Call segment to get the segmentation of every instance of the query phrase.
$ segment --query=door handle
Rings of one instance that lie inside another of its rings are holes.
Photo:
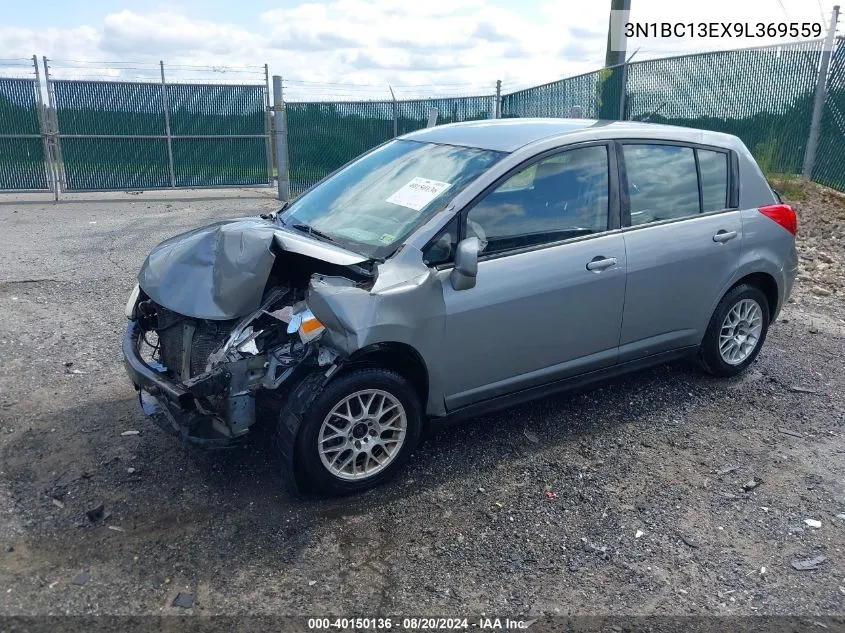
[[[616,265],[617,263],[617,259],[612,257],[608,258],[601,256],[597,256],[586,264],[586,269],[591,271],[600,272]]]
[[[737,231],[730,231],[720,230],[712,238],[714,242],[721,243],[725,243],[737,236]]]

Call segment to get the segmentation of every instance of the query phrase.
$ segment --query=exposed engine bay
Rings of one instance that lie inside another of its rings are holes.
[[[219,223],[172,238],[155,247],[144,264],[125,312],[129,322],[123,346],[124,364],[139,394],[143,410],[156,424],[189,442],[210,445],[227,445],[248,433],[266,411],[278,421],[282,403],[295,403],[286,420],[293,438],[298,424],[296,413],[343,365],[361,363],[361,359],[399,345],[436,358],[443,329],[445,311],[441,284],[434,272],[424,264],[421,251],[408,245],[385,262],[369,260],[333,245],[288,232],[264,218]],[[442,398],[430,398],[428,411],[436,415],[445,412]]]
[[[136,306],[136,321],[140,329],[139,352],[147,364],[166,374],[172,380],[180,383],[195,397],[195,405],[201,415],[184,418],[166,402],[162,402],[164,418],[156,421],[168,423],[170,431],[177,431],[186,439],[203,443],[224,442],[244,434],[256,422],[256,394],[263,389],[279,397],[278,389],[302,365],[311,369],[336,367],[337,352],[316,342],[326,329],[305,305],[303,289],[278,286],[268,292],[259,309],[241,319],[220,321],[187,317],[176,313],[142,296]]]

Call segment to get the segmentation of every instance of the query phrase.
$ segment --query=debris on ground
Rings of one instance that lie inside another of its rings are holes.
[[[552,491],[547,489],[546,491],[545,489],[545,495],[547,499],[552,500],[557,499],[557,495]]]
[[[635,539],[637,539],[641,538],[644,534],[645,533],[641,530],[637,530],[635,534]]]
[[[788,387],[791,392],[811,394],[818,394],[819,392],[818,390],[811,388],[803,387],[795,385]]]
[[[87,510],[86,515],[90,522],[94,523],[104,518],[105,510],[104,504],[100,502],[100,504],[94,507]]]
[[[679,536],[683,542],[688,546],[694,549],[699,548],[698,542],[691,537],[683,534]]]
[[[60,500],[55,498],[51,498],[52,504],[61,509],[65,507],[64,503]]]
[[[807,525],[812,528],[820,528],[822,524],[821,525],[821,521],[813,519],[805,519],[804,522]]]
[[[132,467],[128,467],[130,468],[127,468],[127,473],[130,474],[134,474],[136,471],[136,469]]]
[[[792,567],[799,571],[805,571],[818,569],[827,559],[827,556],[820,555],[812,558],[792,561]]]
[[[194,603],[194,598],[192,594],[188,593],[179,592],[172,602],[172,606],[181,608],[188,609],[192,608]]]
[[[121,436],[130,436],[139,435],[141,431],[135,430],[128,430],[121,433]]]
[[[83,571],[75,576],[72,581],[72,584],[76,585],[81,586],[86,584],[90,578],[90,571]]]
[[[538,444],[540,440],[538,436],[532,432],[526,429],[525,429],[523,434],[529,441],[535,444]]]
[[[746,493],[756,488],[762,483],[762,479],[758,478],[759,477],[754,477],[753,479],[745,483],[742,488]]]
[[[113,525],[109,525],[107,529],[119,532],[125,532],[125,529],[119,526]]]
[[[820,199],[802,206],[797,247],[803,252],[825,250],[841,260],[835,267],[810,271],[817,279],[799,282],[756,360],[741,379],[714,380],[683,363],[653,369],[593,390],[564,394],[433,432],[402,475],[376,493],[341,500],[295,501],[281,491],[273,425],[230,453],[190,452],[144,421],[120,355],[125,296],[135,284],[138,266],[154,243],[200,224],[277,208],[275,200],[246,198],[199,202],[161,222],[161,203],[149,209],[96,202],[99,234],[87,226],[86,201],[57,219],[53,201],[20,210],[44,232],[24,248],[15,246],[34,224],[9,222],[13,211],[0,203],[0,248],[7,278],[48,274],[61,261],[75,262],[66,279],[23,289],[0,285],[0,539],[0,610],[78,616],[94,612],[191,617],[204,611],[365,614],[379,607],[422,614],[450,606],[456,611],[595,613],[648,614],[691,618],[783,613],[828,624],[845,598],[845,512],[842,425],[845,408],[845,251],[845,207]],[[170,605],[177,593],[198,590],[204,597],[187,610]],[[823,554],[829,558],[813,572],[796,570],[790,563]],[[612,563],[582,549],[581,536],[606,547]],[[540,438],[539,444],[507,436],[514,425]],[[107,500],[102,519],[90,524],[85,510]],[[766,478],[753,495],[740,489],[753,475]],[[94,568],[86,586],[70,584],[76,573]],[[822,299],[808,291],[815,284],[832,289],[832,297]],[[64,361],[98,379],[64,374]],[[461,598],[439,596],[446,582]],[[789,390],[790,386],[818,389],[818,396]],[[805,435],[798,441],[779,432],[779,427]],[[821,530],[806,526],[804,517],[822,521]],[[547,485],[559,496],[554,502],[545,497]],[[118,437],[129,428],[145,437]],[[436,516],[436,530],[420,532]],[[642,449],[643,434],[656,449]],[[638,527],[646,534],[631,544]],[[127,532],[106,531],[113,523]]]
[[[803,439],[804,436],[800,432],[789,429],[784,428],[780,428],[778,429],[780,433],[794,437]]]
[[[740,467],[737,466],[727,466],[717,470],[716,473],[717,475],[722,476],[731,473],[735,471]]]

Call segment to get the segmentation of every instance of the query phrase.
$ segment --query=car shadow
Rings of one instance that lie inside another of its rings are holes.
[[[135,399],[127,397],[65,409],[15,438],[3,452],[5,471],[15,496],[29,504],[37,530],[57,536],[57,543],[72,546],[98,525],[86,518],[86,511],[102,502],[112,521],[133,537],[140,540],[167,535],[167,540],[192,539],[191,534],[202,530],[211,547],[230,547],[232,538],[247,538],[252,542],[271,542],[277,560],[291,560],[310,542],[318,525],[362,515],[392,512],[396,504],[430,504],[444,488],[454,487],[454,482],[481,487],[495,481],[502,469],[523,469],[526,457],[537,451],[552,451],[557,459],[588,451],[591,438],[616,426],[667,415],[665,410],[691,400],[711,381],[681,362],[623,377],[595,388],[549,397],[434,431],[417,450],[409,465],[395,480],[365,493],[344,498],[291,497],[283,486],[281,461],[274,448],[271,425],[262,425],[248,441],[231,449],[215,450],[187,447],[149,422],[139,411]],[[122,435],[125,429],[141,431],[136,435]],[[59,501],[64,507],[58,511],[51,499]]]

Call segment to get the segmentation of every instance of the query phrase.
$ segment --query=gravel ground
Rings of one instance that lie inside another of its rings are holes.
[[[0,614],[297,614],[301,615],[618,614],[795,614],[819,616],[845,613],[845,375],[845,287],[843,283],[845,200],[814,188],[800,193],[802,273],[796,291],[755,364],[739,379],[715,380],[682,363],[655,369],[585,392],[553,397],[437,432],[417,453],[396,482],[361,496],[339,500],[291,500],[282,489],[277,458],[263,436],[238,450],[207,452],[183,447],[142,418],[120,354],[124,304],[144,255],[161,239],[215,219],[259,213],[275,206],[268,192],[234,192],[224,199],[121,195],[57,204],[0,198]],[[825,556],[815,570],[797,571],[793,561]],[[171,605],[179,591],[194,596],[189,611]],[[93,522],[85,514],[102,503],[104,516]]]

